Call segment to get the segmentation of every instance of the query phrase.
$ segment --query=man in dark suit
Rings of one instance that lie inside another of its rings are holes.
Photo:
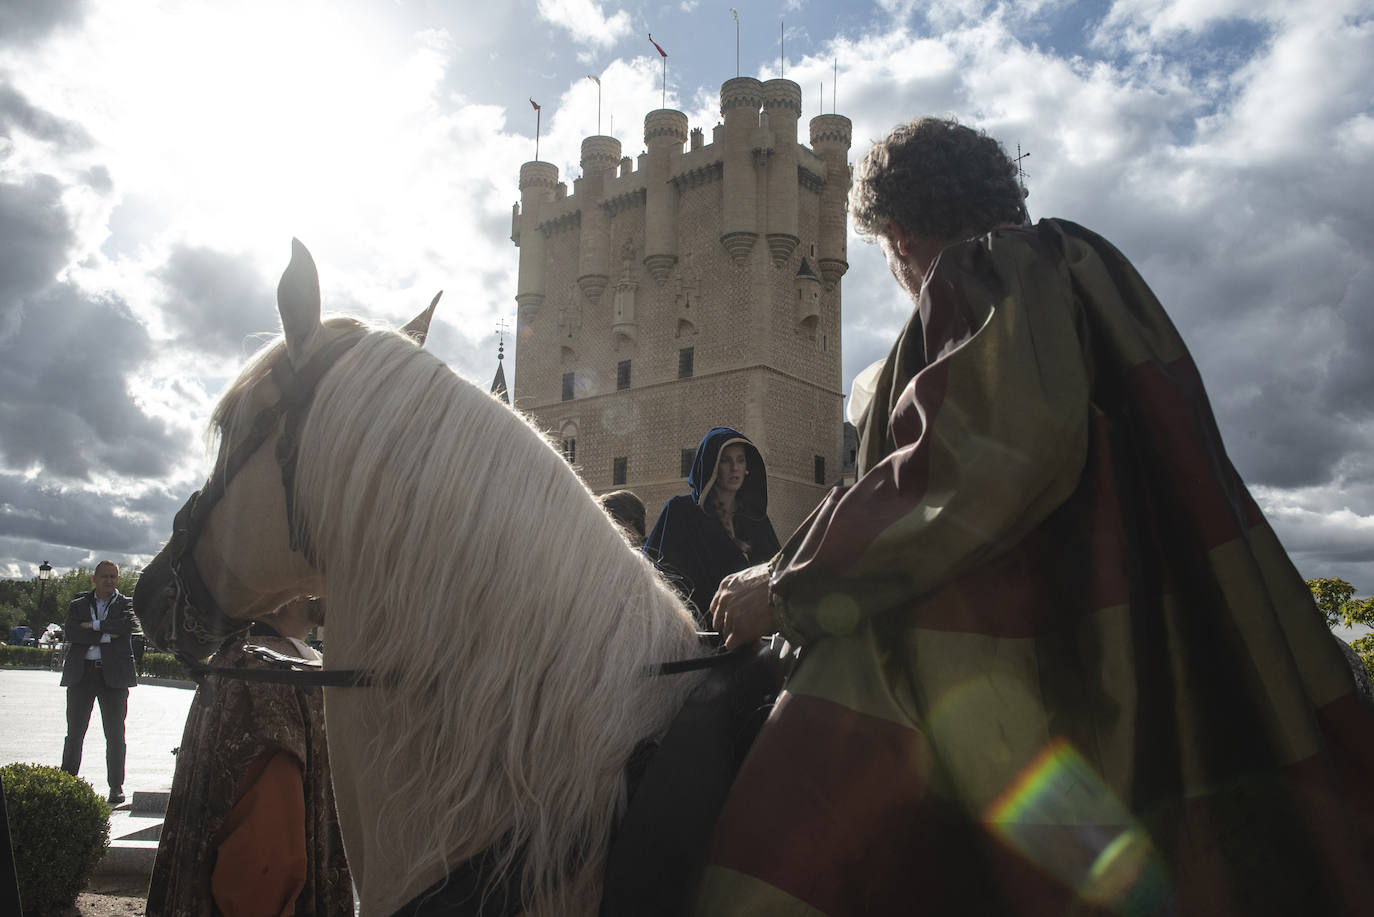
[[[99,702],[107,750],[107,771],[110,805],[118,805],[126,799],[123,790],[126,757],[125,726],[129,688],[137,684],[130,636],[137,627],[132,598],[117,591],[119,569],[112,561],[102,560],[95,568],[92,590],[78,595],[71,603],[64,629],[69,646],[60,684],[67,687],[67,732],[62,759],[62,769],[74,775],[79,772],[85,735],[94,703]]]

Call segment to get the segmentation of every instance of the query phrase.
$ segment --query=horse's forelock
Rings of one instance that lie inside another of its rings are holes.
[[[235,426],[245,419],[243,415],[254,390],[263,379],[270,375],[274,366],[285,357],[286,347],[284,338],[279,335],[266,343],[254,354],[239,375],[223,392],[210,417],[210,432],[223,438],[231,435]],[[355,318],[344,316],[333,316],[323,321],[324,328],[339,330],[368,330],[370,326]]]

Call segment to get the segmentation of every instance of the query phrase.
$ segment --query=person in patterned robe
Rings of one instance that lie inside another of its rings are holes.
[[[147,917],[250,917],[254,915],[353,915],[352,885],[337,818],[324,731],[323,698],[321,688],[252,682],[209,676],[197,692],[185,726],[148,895]],[[316,652],[303,640],[312,618],[319,620],[315,599],[300,597],[252,626],[250,642],[286,655],[309,658]],[[212,659],[213,666],[263,668],[265,663],[247,651],[241,637],[230,639]]]
[[[915,309],[887,359],[861,427],[860,478],[832,490],[771,562],[725,580],[712,610],[731,648],[777,629],[802,652],[796,671],[742,768],[717,827],[695,912],[713,915],[1193,915],[1364,914],[1374,912],[1374,714],[1357,699],[1351,673],[1298,573],[1226,455],[1197,367],[1161,305],[1124,255],[1096,233],[1061,219],[1029,224],[1014,167],[996,141],[952,121],[924,118],[899,127],[862,161],[850,201],[859,230],[876,237]]]

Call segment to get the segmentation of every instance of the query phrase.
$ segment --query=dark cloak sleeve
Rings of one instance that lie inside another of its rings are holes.
[[[736,533],[751,546],[747,556],[729,537],[720,523],[698,507],[688,494],[670,498],[645,541],[643,550],[691,605],[701,628],[709,629],[708,613],[711,601],[722,579],[729,574],[767,560],[777,553],[779,544],[771,523],[766,516],[756,519],[736,515]]]

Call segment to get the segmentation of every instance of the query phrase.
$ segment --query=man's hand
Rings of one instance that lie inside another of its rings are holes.
[[[772,633],[775,629],[769,597],[770,572],[765,564],[748,568],[728,576],[722,581],[712,601],[710,608],[713,626],[725,638],[725,648],[732,650]]]

